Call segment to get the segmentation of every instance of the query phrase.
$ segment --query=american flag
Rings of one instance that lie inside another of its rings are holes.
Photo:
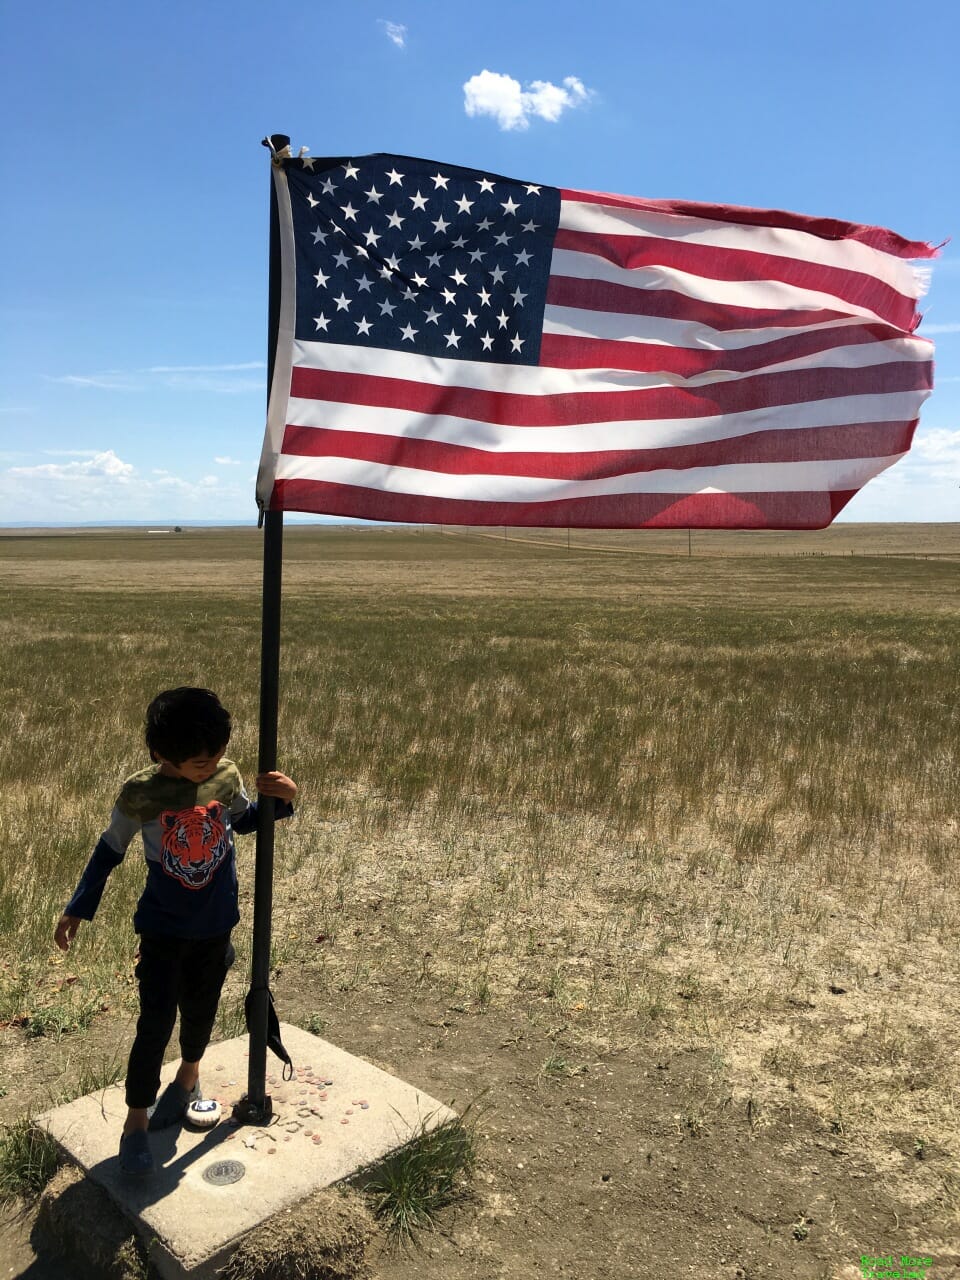
[[[350,159],[285,159],[273,164],[281,234],[281,299],[276,360],[256,496],[264,507],[400,522],[592,527],[816,528],[828,524],[859,489],[908,451],[922,403],[932,388],[932,344],[914,335],[925,274],[909,260],[933,257],[935,249],[878,228],[776,211],[558,189],[417,158],[376,154]]]

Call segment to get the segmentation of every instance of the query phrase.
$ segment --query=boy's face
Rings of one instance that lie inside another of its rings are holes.
[[[207,780],[213,775],[225,752],[225,748],[212,755],[198,755],[178,763],[171,762],[158,754],[156,758],[161,765],[161,773],[166,776],[185,779],[195,784],[199,784]]]

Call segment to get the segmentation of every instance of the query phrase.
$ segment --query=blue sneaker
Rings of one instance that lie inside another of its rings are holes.
[[[136,1130],[128,1135],[120,1137],[119,1160],[121,1170],[127,1175],[142,1176],[153,1174],[155,1167],[153,1157],[149,1147],[146,1131]]]
[[[148,1109],[148,1126],[151,1131],[160,1130],[181,1123],[190,1104],[203,1098],[198,1080],[191,1091],[187,1091],[174,1080],[165,1089],[154,1106]]]

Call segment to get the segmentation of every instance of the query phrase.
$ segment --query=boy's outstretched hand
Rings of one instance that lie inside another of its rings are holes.
[[[282,773],[274,770],[260,774],[255,778],[255,784],[259,794],[273,797],[290,802],[295,798],[298,789],[295,783],[288,777]]]
[[[64,914],[57,923],[54,940],[58,948],[64,951],[68,951],[71,943],[75,936],[82,921],[81,918]]]

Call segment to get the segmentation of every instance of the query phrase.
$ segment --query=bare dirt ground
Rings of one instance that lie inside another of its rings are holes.
[[[857,1147],[799,1104],[754,1127],[745,1107],[723,1099],[709,1052],[659,1049],[655,1041],[613,1037],[607,1053],[590,1052],[574,1029],[535,1007],[464,1013],[397,987],[342,997],[334,1004],[310,990],[310,974],[286,971],[276,993],[284,1018],[302,1021],[322,1002],[328,1038],[456,1105],[477,1101],[479,1164],[474,1201],[444,1212],[437,1231],[423,1237],[415,1252],[399,1253],[383,1241],[370,1252],[375,1280],[525,1280],[531,1273],[589,1280],[689,1276],[749,1280],[789,1276],[801,1280],[843,1280],[858,1273],[861,1254],[933,1255],[929,1280],[960,1274],[960,1236],[936,1221],[936,1210],[912,1211],[885,1189],[891,1168],[879,1170]],[[31,1236],[33,1213],[27,1207],[7,1210],[0,1233],[0,1275],[63,1280],[63,1264],[36,1259]],[[6,1031],[4,1052],[17,1062],[19,1101],[55,1082],[47,1044]],[[904,1137],[903,1148],[889,1150],[886,1161],[908,1175],[917,1158]],[[564,1077],[543,1074],[544,1063],[562,1054],[572,1066]],[[691,1098],[702,1104],[702,1121],[691,1126]],[[96,1035],[106,1039],[116,1031],[101,1026]],[[935,1162],[946,1153],[929,1150],[926,1158]]]

